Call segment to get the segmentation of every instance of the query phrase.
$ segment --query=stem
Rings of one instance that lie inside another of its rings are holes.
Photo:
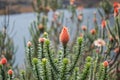
[[[29,48],[29,55],[28,53],[29,59],[29,61],[31,68],[32,66],[31,54],[30,47]]]
[[[106,26],[108,27],[106,27],[108,31],[115,40],[118,44],[119,43],[115,36],[111,30],[109,25]]]
[[[119,54],[117,54],[114,59],[115,60],[110,61],[109,66],[112,67],[117,60],[119,56]]]
[[[55,80],[55,78],[53,70],[51,68],[51,79],[54,80]]]
[[[63,57],[64,59],[66,56],[66,45],[63,45],[64,52]]]
[[[119,80],[120,79],[119,76],[119,63],[117,63],[116,68],[116,77],[117,75],[116,80]]]
[[[24,74],[22,74],[23,80],[25,80],[25,78]]]
[[[76,58],[72,66],[69,71],[71,74],[73,71],[73,70],[75,67],[77,63],[80,56],[81,49],[81,45],[83,44],[79,44],[78,53],[76,56]]]
[[[42,54],[41,59],[45,57],[44,54],[43,43],[41,43],[41,54],[42,52],[41,56]]]
[[[12,75],[10,75],[10,80],[12,80]]]
[[[46,8],[47,6],[48,0],[45,0],[45,4],[44,2]]]
[[[2,80],[5,80],[5,72],[3,68],[1,68],[1,70]]]
[[[37,76],[37,78],[38,80],[42,80],[39,75],[39,70],[38,72],[37,64],[35,64],[35,68]]]
[[[105,67],[104,76],[103,80],[107,80],[107,67]]]
[[[98,76],[98,80],[101,80],[103,72],[103,65],[100,65],[99,70]]]
[[[67,66],[68,65],[64,64],[63,67],[62,73],[61,80],[66,80],[65,74]]]
[[[48,57],[50,61],[50,63],[57,75],[59,72],[54,63],[50,54],[49,45],[47,45],[47,49]]]
[[[105,36],[105,29],[103,27],[102,33],[102,37],[104,40]]]
[[[93,68],[94,68],[92,64],[91,66],[90,75],[89,80],[92,80],[93,75],[94,76],[93,72]]]
[[[46,62],[43,66],[44,70],[44,80],[48,80],[47,70],[46,66]]]
[[[98,66],[96,66],[100,63],[98,62],[99,60],[99,55],[98,53],[96,59],[94,63],[93,76],[93,80],[96,80],[96,76],[95,78],[96,75],[96,72],[98,68]]]
[[[90,67],[86,67],[86,68],[82,75],[80,80],[86,80],[87,77],[89,73]]]
[[[75,80],[77,80],[77,75],[78,77],[77,72],[77,71],[75,71]]]
[[[119,36],[120,32],[120,27],[118,17],[116,21],[117,23],[116,22],[117,26],[119,39],[120,41],[120,34]],[[120,46],[120,43],[119,44]]]

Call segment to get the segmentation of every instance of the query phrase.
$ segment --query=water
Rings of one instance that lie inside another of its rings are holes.
[[[30,35],[28,30],[28,26],[29,27],[31,22],[34,20],[36,20],[36,16],[35,13],[22,13],[24,14],[10,15],[9,29],[11,30],[14,25],[14,29],[12,33],[14,34],[15,33],[14,37],[13,35],[13,39],[16,47],[17,46],[19,47],[17,52],[16,55],[16,64],[22,65],[23,64],[24,64],[25,55],[24,40],[23,38],[25,37],[27,42],[29,39],[30,41]],[[86,25],[87,21],[88,21],[91,29],[93,26],[93,21],[90,20],[93,20],[93,13],[97,10],[95,9],[84,9],[83,12],[84,16],[84,20],[82,24],[82,25]],[[64,25],[70,26],[72,24],[67,24],[69,23],[68,21],[70,20],[66,21],[66,19],[70,17],[70,15],[68,11],[65,11],[65,17],[63,26]],[[0,17],[0,29],[1,31],[1,27],[3,23],[4,17],[2,14]],[[52,13],[49,13],[49,20],[51,20],[52,16],[51,18]],[[11,34],[10,36],[12,36]]]
[[[30,24],[35,18],[35,17],[34,13],[23,13],[25,14],[11,15],[10,15],[9,30],[11,30],[14,25],[14,28],[12,29],[14,29],[11,35],[9,36],[12,36],[12,34],[15,34],[13,37],[14,42],[15,46],[18,46],[18,50],[16,54],[16,63],[19,64],[23,64],[25,56],[24,43],[22,42],[24,42],[23,38],[25,37],[27,41],[31,38],[30,37],[29,33],[28,28]],[[1,27],[4,19],[4,16],[0,16],[0,25]]]

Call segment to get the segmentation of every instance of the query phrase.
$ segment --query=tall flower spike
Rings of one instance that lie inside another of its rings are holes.
[[[67,27],[63,27],[63,28],[60,34],[59,38],[63,45],[66,45],[68,42],[70,38],[69,34],[68,29]]]

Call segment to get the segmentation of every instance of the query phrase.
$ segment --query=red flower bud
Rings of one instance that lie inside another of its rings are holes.
[[[108,61],[104,61],[103,64],[104,67],[107,67],[109,65]]]
[[[81,28],[84,32],[85,30],[86,32],[87,28],[86,26],[82,26]]]
[[[63,45],[66,45],[68,43],[70,36],[69,35],[68,28],[67,27],[63,27],[63,28],[60,34],[59,38]]]
[[[96,34],[96,30],[94,29],[93,29],[89,32],[93,35]]]
[[[39,24],[38,27],[39,30],[42,30],[44,28],[43,24]]]
[[[7,73],[10,75],[13,75],[13,70],[11,69],[9,69]]]
[[[41,43],[44,43],[45,39],[46,38],[39,38],[39,40],[37,40]]]
[[[118,2],[114,2],[113,6],[114,8],[119,7],[119,3]]]
[[[101,26],[103,27],[101,28],[105,28],[106,26],[107,25],[105,20],[102,20]]]
[[[31,47],[32,43],[29,41],[28,40],[27,46],[30,47]]]
[[[1,62],[2,65],[5,65],[7,63],[7,59],[6,58],[2,58],[0,62]]]

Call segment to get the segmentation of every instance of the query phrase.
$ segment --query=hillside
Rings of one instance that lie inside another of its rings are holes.
[[[26,12],[32,12],[33,11],[32,6],[32,0],[0,0],[0,14],[4,14],[4,9],[7,7],[9,7],[10,13],[12,14]],[[80,5],[84,7],[93,7],[98,6],[98,3],[102,0],[76,0],[75,4],[76,3],[78,5]],[[63,0],[63,4],[69,4],[69,0]],[[120,2],[120,0],[109,0],[113,2],[116,1]]]

